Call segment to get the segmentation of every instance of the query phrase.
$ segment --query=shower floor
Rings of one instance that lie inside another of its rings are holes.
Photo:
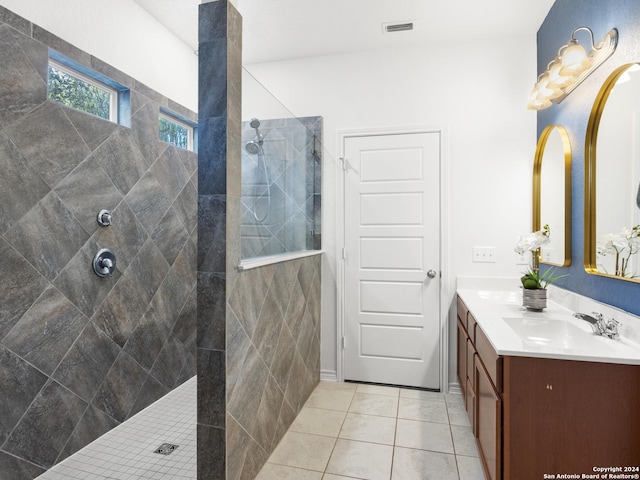
[[[140,479],[171,480],[196,479],[196,453],[197,387],[196,376],[183,384],[119,426],[113,429],[37,478],[39,480],[136,480]],[[179,445],[168,455],[153,453],[163,444]]]

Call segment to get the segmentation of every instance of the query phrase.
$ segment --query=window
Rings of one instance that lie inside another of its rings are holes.
[[[195,126],[187,120],[182,118],[178,118],[177,114],[163,110],[160,114],[159,121],[159,134],[160,140],[188,150],[195,151]]]
[[[129,89],[111,79],[76,62],[50,49],[48,72],[48,99],[116,123],[130,126],[130,120],[126,114],[129,110]]]

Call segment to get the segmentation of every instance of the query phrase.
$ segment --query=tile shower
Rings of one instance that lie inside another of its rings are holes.
[[[305,117],[301,118],[253,119],[242,124],[242,194],[241,201],[242,255],[243,259],[307,250],[320,249],[321,171],[322,117]]]
[[[144,408],[196,374],[196,243],[197,155],[158,141],[158,114],[161,106],[196,121],[196,115],[106,64],[0,6],[0,282],[0,477],[13,480],[32,479]],[[121,126],[47,100],[47,71],[49,47],[117,81],[130,89],[131,128]],[[107,246],[118,255],[114,276],[100,279],[92,270],[92,258],[98,250]],[[112,210],[113,225],[101,228],[95,219],[102,208]]]
[[[200,29],[215,38],[201,40],[200,58],[211,60],[201,72],[200,156],[158,141],[158,113],[161,106],[196,121],[196,115],[98,59],[7,10],[0,7],[0,200],[0,404],[0,477],[15,480],[34,478],[197,374],[197,476],[209,479],[251,479],[257,474],[319,380],[320,346],[320,256],[315,256],[239,272],[241,235],[240,166],[240,17],[225,0],[202,4]],[[50,47],[130,88],[131,127],[119,126],[46,100],[46,65]],[[103,246],[115,251],[119,259],[113,277],[98,278],[91,269],[92,256]],[[113,211],[113,226],[98,227],[95,214],[105,207]]]

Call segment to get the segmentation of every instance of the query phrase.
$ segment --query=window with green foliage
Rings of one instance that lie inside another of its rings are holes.
[[[48,71],[48,100],[56,101],[65,105],[97,116],[112,121],[117,121],[117,100],[118,92],[103,84],[82,74],[50,60]]]
[[[165,113],[161,113],[159,118],[160,140],[170,143],[183,149],[194,150],[194,127]]]

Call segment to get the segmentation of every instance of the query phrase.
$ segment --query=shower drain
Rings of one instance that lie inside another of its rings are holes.
[[[172,453],[173,451],[179,447],[179,445],[167,443],[164,443],[158,447],[154,452],[160,454],[164,455],[168,455]]]

